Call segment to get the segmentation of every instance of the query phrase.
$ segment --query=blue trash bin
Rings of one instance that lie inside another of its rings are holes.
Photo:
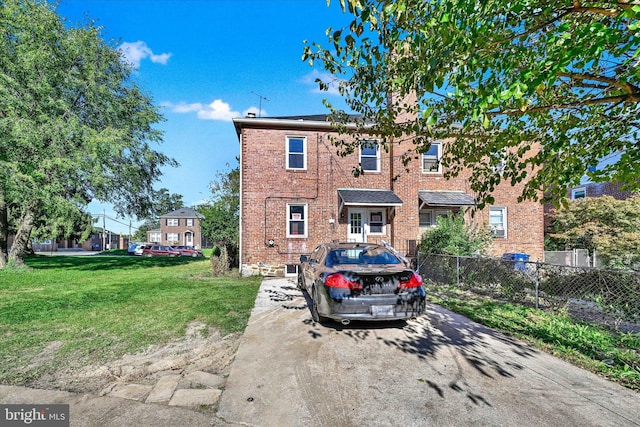
[[[526,266],[525,262],[529,260],[530,255],[525,253],[504,253],[501,259],[508,261],[513,261],[514,269],[518,271],[526,271]]]

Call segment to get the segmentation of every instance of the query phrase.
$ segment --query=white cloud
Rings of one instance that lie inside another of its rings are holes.
[[[217,99],[208,104],[196,103],[187,103],[181,102],[176,104],[166,102],[161,105],[176,113],[196,113],[197,117],[204,120],[213,120],[228,121],[241,116],[240,112],[231,110],[231,108],[229,104],[219,99]]]
[[[334,95],[339,95],[338,87],[340,83],[346,82],[328,73],[323,73],[317,70],[313,70],[313,71],[303,77],[302,80],[303,83],[308,85],[313,86],[312,93],[322,93]],[[319,85],[316,81],[318,79],[328,85],[328,90],[320,90]]]
[[[136,42],[123,42],[118,48],[124,56],[126,61],[130,63],[135,69],[139,68],[142,60],[149,58],[152,62],[165,65],[173,54],[170,53],[154,54],[152,50],[142,41],[138,41]]]

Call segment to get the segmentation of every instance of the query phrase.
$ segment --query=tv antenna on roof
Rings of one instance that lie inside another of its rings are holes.
[[[259,94],[253,91],[252,92],[253,94],[259,97],[259,108],[258,117],[261,117],[262,109],[262,100],[267,101],[269,101],[266,97]]]

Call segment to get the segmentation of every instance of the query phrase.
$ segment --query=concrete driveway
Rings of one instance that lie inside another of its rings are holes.
[[[640,426],[640,395],[491,330],[437,306],[430,305],[425,316],[413,321],[388,324],[356,323],[346,326],[334,323],[323,326],[312,322],[304,295],[296,289],[294,281],[285,279],[265,279],[220,400],[218,416],[230,425],[273,426]]]

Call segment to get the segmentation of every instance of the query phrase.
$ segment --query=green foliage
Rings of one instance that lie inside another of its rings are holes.
[[[640,266],[640,197],[636,196],[623,200],[617,200],[609,196],[594,198],[587,198],[570,201],[566,208],[557,209],[552,225],[554,231],[550,236],[558,245],[562,245],[566,249],[583,248],[598,251],[598,255],[606,261],[605,266],[619,268],[631,268]]]
[[[215,242],[221,247],[225,247],[231,260],[233,265],[237,265],[238,250],[239,244],[239,165],[234,168],[226,172],[218,172],[216,180],[210,184],[213,198],[211,204],[202,205],[198,207],[198,210],[204,217],[201,222],[201,231],[208,239]]]
[[[344,121],[353,120],[327,103],[342,132],[356,136],[367,123],[375,123],[366,132],[388,144],[414,135],[414,146],[401,156],[408,160],[427,150],[431,141],[450,138],[441,161],[447,177],[457,176],[462,171],[471,170],[470,185],[482,206],[493,201],[492,193],[500,182],[525,183],[521,197],[536,200],[543,194],[558,203],[565,197],[566,188],[576,186],[589,167],[598,165],[601,159],[622,152],[619,161],[588,174],[593,182],[613,181],[625,183],[632,189],[640,189],[640,148],[637,143],[640,132],[637,124],[640,96],[640,6],[629,2],[571,1],[452,0],[447,2],[416,0],[345,0],[340,3],[354,18],[348,27],[337,29],[327,28],[327,47],[311,42],[304,47],[303,60],[313,64],[318,63],[341,83],[339,89],[350,109],[361,114],[360,126],[347,128]],[[343,153],[353,149],[352,138],[333,141]],[[494,154],[507,152],[505,160]],[[327,89],[327,83],[319,82],[320,89]],[[496,167],[502,159],[501,174]]]
[[[455,215],[449,214],[447,217],[438,217],[436,226],[428,229],[423,235],[419,244],[419,249],[422,253],[435,254],[443,254],[465,256],[480,255],[484,253],[491,243],[491,235],[488,227],[473,226],[466,224],[463,215]]]
[[[190,258],[147,258],[120,256],[90,256],[84,257],[45,256],[26,258],[28,269],[0,269],[0,322],[3,334],[0,350],[0,383],[28,385],[30,380],[36,380],[43,372],[91,365],[145,350],[150,345],[162,345],[184,336],[185,329],[191,322],[200,322],[226,333],[242,332],[246,326],[260,283],[261,278],[212,277],[208,260]],[[64,344],[44,365],[37,359],[43,348],[55,340]]]
[[[83,208],[94,199],[113,203],[118,213],[144,217],[152,205],[152,185],[161,174],[163,166],[177,164],[174,160],[151,148],[150,143],[160,143],[163,134],[151,126],[163,119],[154,103],[133,81],[130,67],[116,48],[103,40],[101,29],[89,23],[84,26],[75,26],[60,19],[51,4],[35,0],[5,0],[0,8],[0,154],[0,221],[11,221],[0,226],[0,230],[14,228],[17,237],[10,254],[19,260],[33,228],[54,238],[59,231],[68,235],[81,217]],[[7,245],[0,238],[0,268]]]

